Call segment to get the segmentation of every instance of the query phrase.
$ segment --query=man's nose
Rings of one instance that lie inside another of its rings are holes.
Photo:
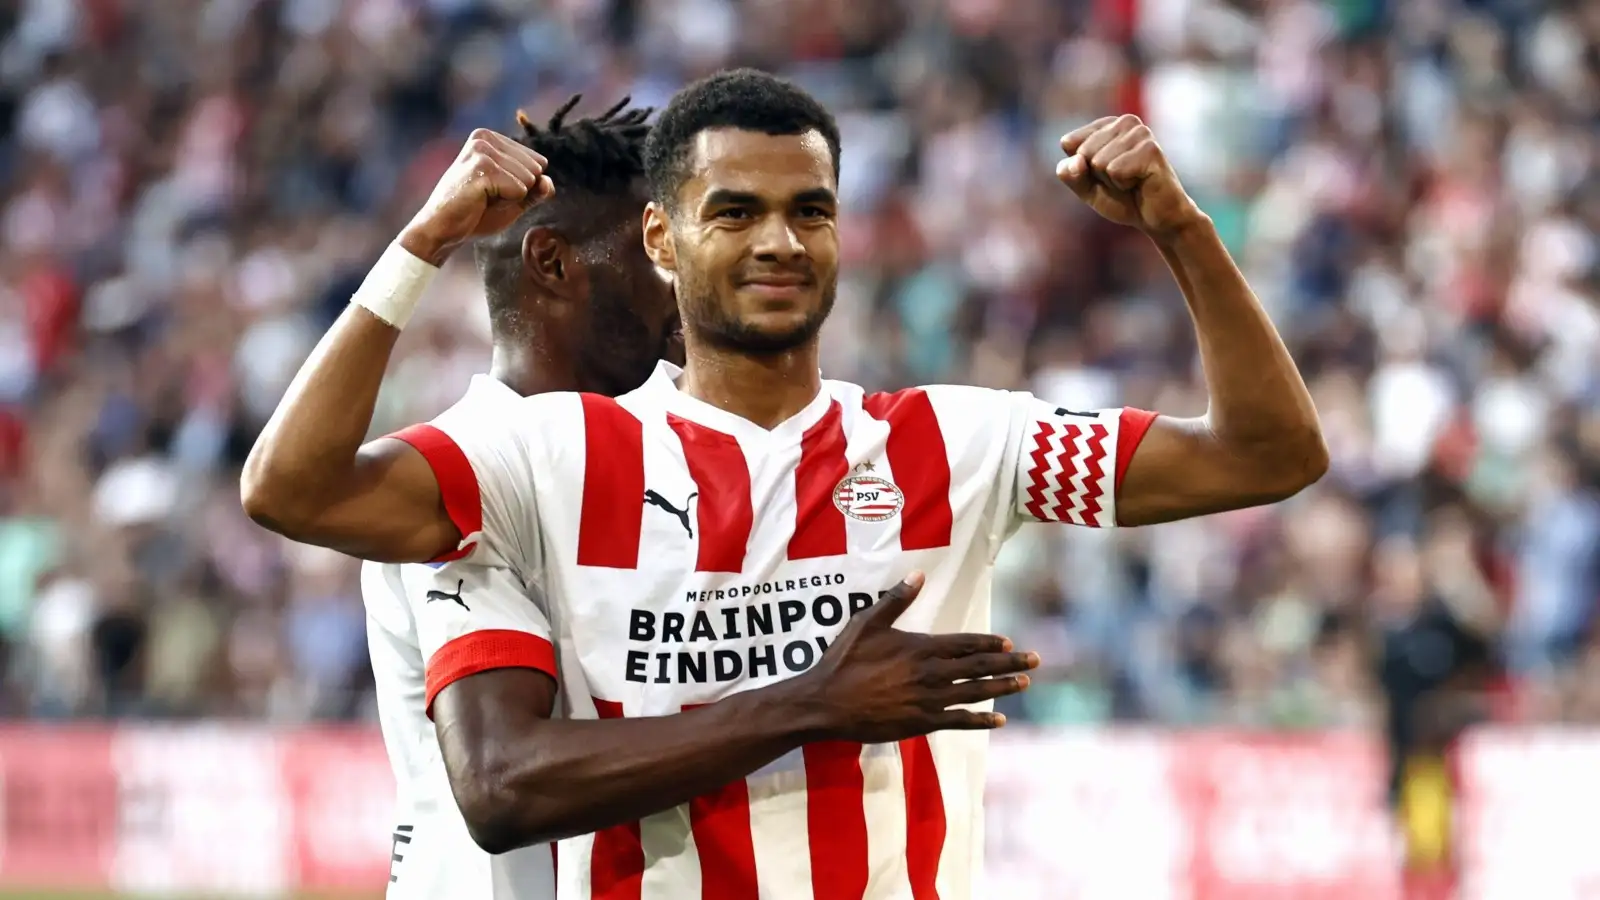
[[[792,261],[805,255],[805,247],[785,216],[775,214],[764,217],[757,228],[753,250],[757,257],[767,261],[782,262]]]

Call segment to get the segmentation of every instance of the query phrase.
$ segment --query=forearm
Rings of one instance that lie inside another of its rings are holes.
[[[597,720],[542,720],[526,732],[527,739],[498,748],[450,746],[458,729],[440,729],[446,760],[462,760],[467,771],[450,773],[457,797],[476,840],[491,853],[598,831],[677,806],[736,781],[821,734],[814,715],[789,682],[771,687],[737,694],[714,704],[667,716]]]
[[[1226,249],[1209,218],[1201,215],[1192,223],[1154,240],[1184,294],[1194,323],[1209,398],[1208,425],[1219,440],[1245,454],[1264,449],[1280,454],[1296,446],[1306,453],[1323,452],[1316,411],[1300,373],[1280,335]]]

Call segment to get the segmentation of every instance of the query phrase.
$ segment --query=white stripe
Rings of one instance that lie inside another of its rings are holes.
[[[671,810],[646,817],[640,823],[641,842],[644,852],[646,866],[641,885],[641,900],[682,900],[686,898],[698,898],[701,894],[701,871],[690,823],[688,804],[684,804]]]
[[[867,832],[869,877],[866,896],[874,898],[910,898],[910,884],[906,856],[907,828],[907,807],[902,763],[897,744],[867,745],[862,762],[864,785],[863,805]]]
[[[760,890],[760,900],[811,900],[811,876],[807,806],[803,763],[777,769],[769,768],[748,780],[750,795],[753,849]],[[794,757],[799,762],[802,753],[797,750],[780,758],[780,762]]]
[[[946,832],[936,883],[940,900],[971,900],[974,875],[980,871],[984,849],[983,794],[984,776],[989,739],[987,732],[941,732],[930,736],[930,743],[944,803]]]
[[[864,410],[858,409],[852,413],[857,417],[847,432],[846,458],[851,467],[847,475],[855,474],[854,466],[865,461],[872,461],[873,469],[868,473],[895,483],[895,474],[889,465],[886,450],[889,428],[888,424],[869,415]],[[881,522],[866,522],[844,515],[848,553],[853,554],[883,550],[899,551],[899,534],[905,523],[905,511],[903,507],[901,512],[891,519]],[[868,590],[869,586],[850,585],[853,589]]]

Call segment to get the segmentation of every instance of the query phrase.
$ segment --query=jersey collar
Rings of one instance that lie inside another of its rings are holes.
[[[769,430],[744,418],[706,403],[679,390],[677,382],[683,373],[682,368],[662,360],[645,384],[638,390],[639,394],[664,407],[669,413],[745,440],[799,441],[805,431],[821,419],[832,403],[832,398],[825,385],[807,405],[788,419]]]

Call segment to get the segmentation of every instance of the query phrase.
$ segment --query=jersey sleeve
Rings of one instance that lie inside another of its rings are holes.
[[[494,406],[463,403],[451,408],[428,423],[413,425],[386,436],[408,443],[422,455],[434,473],[446,511],[463,537],[456,548],[431,562],[468,561],[490,565],[510,566],[524,572],[537,570],[540,562],[536,557],[539,542],[531,530],[537,521],[536,494],[529,446],[512,422],[537,418],[542,410],[510,404]]]
[[[1007,443],[1007,460],[1014,485],[1012,511],[1015,522],[1052,522],[1091,527],[1114,527],[1117,523],[1116,502],[1122,479],[1137,448],[1157,414],[1130,407],[1077,411],[1020,392],[1009,394],[1010,412]]]
[[[543,595],[529,586],[509,567],[449,563],[438,565],[403,565],[401,582],[416,623],[419,650],[425,662],[425,707],[431,718],[434,699],[445,686],[472,674],[502,668],[529,668],[557,676],[556,655],[551,637],[550,621]]]

